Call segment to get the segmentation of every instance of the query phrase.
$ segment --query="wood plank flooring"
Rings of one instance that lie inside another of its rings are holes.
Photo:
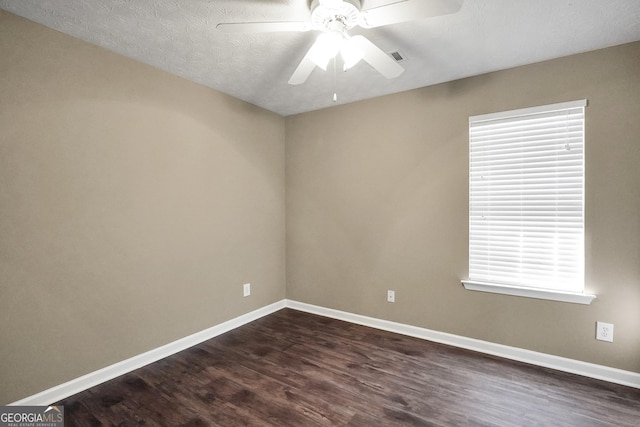
[[[58,402],[65,407],[66,425],[72,426],[476,426],[640,426],[640,390],[511,361],[288,309],[284,309],[175,355]]]

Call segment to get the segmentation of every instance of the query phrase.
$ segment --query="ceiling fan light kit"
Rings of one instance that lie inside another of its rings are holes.
[[[273,22],[219,23],[216,28],[228,32],[265,32],[288,31],[303,32],[313,30],[322,32],[303,58],[289,80],[288,84],[299,85],[306,81],[316,66],[326,71],[328,63],[340,53],[343,60],[345,71],[363,60],[385,77],[389,79],[396,78],[405,71],[394,59],[365,37],[361,35],[350,36],[347,31],[357,26],[364,28],[372,28],[457,12],[460,8],[463,0],[403,0],[362,11],[360,0],[313,0],[311,4],[311,22]]]
[[[310,57],[317,66],[326,71],[328,62],[340,53],[344,63],[345,71],[357,64],[363,58],[364,53],[351,39],[346,31],[357,25],[360,12],[360,3],[356,0],[313,0],[311,7],[311,18],[312,26],[323,31],[318,37],[311,49]]]
[[[344,62],[344,71],[348,70],[358,63],[364,57],[364,53],[362,50],[352,38],[347,35],[334,32],[327,32],[319,35],[316,41],[309,52],[312,61],[319,67],[325,71],[330,60],[335,58],[339,52]]]

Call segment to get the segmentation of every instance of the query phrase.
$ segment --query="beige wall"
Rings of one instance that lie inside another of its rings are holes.
[[[0,404],[9,403],[284,298],[285,249],[284,118],[1,11],[0,12]],[[252,297],[242,298],[242,283],[252,282]]]
[[[640,372],[640,42],[495,73],[287,118],[287,295],[290,299],[608,366]],[[459,282],[468,275],[468,116],[584,98],[590,101],[586,113],[586,288],[599,296],[590,306],[466,291]],[[615,323],[614,343],[595,341],[596,320]],[[396,289],[396,303],[385,302],[386,289]]]

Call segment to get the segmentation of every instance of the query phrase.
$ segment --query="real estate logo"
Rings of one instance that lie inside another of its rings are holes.
[[[0,406],[0,427],[64,427],[64,406]]]

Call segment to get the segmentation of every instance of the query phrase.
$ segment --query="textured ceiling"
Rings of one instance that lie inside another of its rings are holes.
[[[254,34],[224,33],[216,29],[217,23],[240,21],[304,21],[309,19],[309,2],[305,0],[0,0],[0,8],[118,53],[218,90],[285,116],[332,106],[332,94],[337,91],[339,103],[346,103],[610,46],[640,40],[640,0],[465,0],[459,13],[366,30],[357,27],[349,32],[353,35],[362,33],[386,52],[399,51],[408,59],[400,64],[407,70],[399,77],[388,81],[363,61],[346,73],[315,69],[305,84],[291,87],[287,81],[316,37],[315,32]],[[363,10],[397,0],[362,0]]]

